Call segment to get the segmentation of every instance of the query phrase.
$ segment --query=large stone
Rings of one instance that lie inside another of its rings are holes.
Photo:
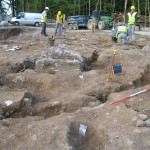
[[[138,119],[136,123],[136,126],[139,127],[144,127],[145,126],[145,122],[142,120]]]
[[[146,126],[149,127],[150,127],[150,119],[149,119],[145,121]]]
[[[98,101],[92,101],[88,103],[88,106],[92,108],[92,107],[96,107],[96,106],[100,105],[100,101],[96,100]]]
[[[147,45],[143,47],[142,50],[143,51],[149,51],[150,50],[150,46],[148,45]]]
[[[140,114],[139,117],[139,119],[144,121],[147,120],[148,116],[144,114]]]
[[[1,116],[4,112],[4,111],[1,107],[0,109],[0,114]]]

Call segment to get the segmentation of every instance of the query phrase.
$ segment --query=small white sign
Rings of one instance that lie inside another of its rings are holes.
[[[85,136],[87,128],[88,127],[82,124],[80,124],[79,130],[79,134],[83,135],[84,136]]]
[[[7,106],[11,106],[9,105],[13,104],[13,101],[9,100],[5,100],[6,107]]]
[[[83,74],[79,75],[79,78],[82,79],[83,79]]]

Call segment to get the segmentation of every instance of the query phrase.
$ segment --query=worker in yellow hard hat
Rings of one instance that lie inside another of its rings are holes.
[[[135,6],[131,6],[130,10],[131,8],[131,13],[130,11],[127,15],[127,20],[128,26],[130,33],[131,36],[132,34],[132,41],[135,42],[136,42],[135,31],[135,24],[137,20],[137,12],[135,10]]]
[[[63,16],[61,12],[62,11],[58,11],[56,18],[56,22],[55,35],[56,37],[57,34],[60,35],[62,34],[62,28],[63,20]]]

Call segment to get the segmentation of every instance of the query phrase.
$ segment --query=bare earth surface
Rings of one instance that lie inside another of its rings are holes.
[[[128,45],[119,45],[111,41],[111,32],[103,31],[96,31],[96,33],[86,30],[68,30],[61,36],[56,36],[54,46],[49,46],[49,37],[40,37],[40,28],[24,27],[14,28],[13,27],[0,29],[0,149],[3,150],[91,150],[150,150],[150,90],[144,93],[124,101],[111,105],[110,103],[115,100],[135,93],[150,87],[150,35],[149,31],[145,34],[137,33],[137,43],[132,44],[131,39]],[[124,75],[113,75],[111,71],[111,65],[113,58],[113,50],[117,50],[114,61],[123,63]],[[81,124],[87,127],[84,136],[79,132],[79,128]],[[54,29],[47,28],[47,34],[51,37],[54,33]],[[13,46],[20,46],[20,50],[12,50]],[[93,61],[92,57],[93,51],[97,54]]]

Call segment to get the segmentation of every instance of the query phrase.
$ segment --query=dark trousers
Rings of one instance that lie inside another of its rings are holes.
[[[47,35],[46,32],[46,23],[44,22],[42,22],[42,29],[41,34],[46,36]]]

